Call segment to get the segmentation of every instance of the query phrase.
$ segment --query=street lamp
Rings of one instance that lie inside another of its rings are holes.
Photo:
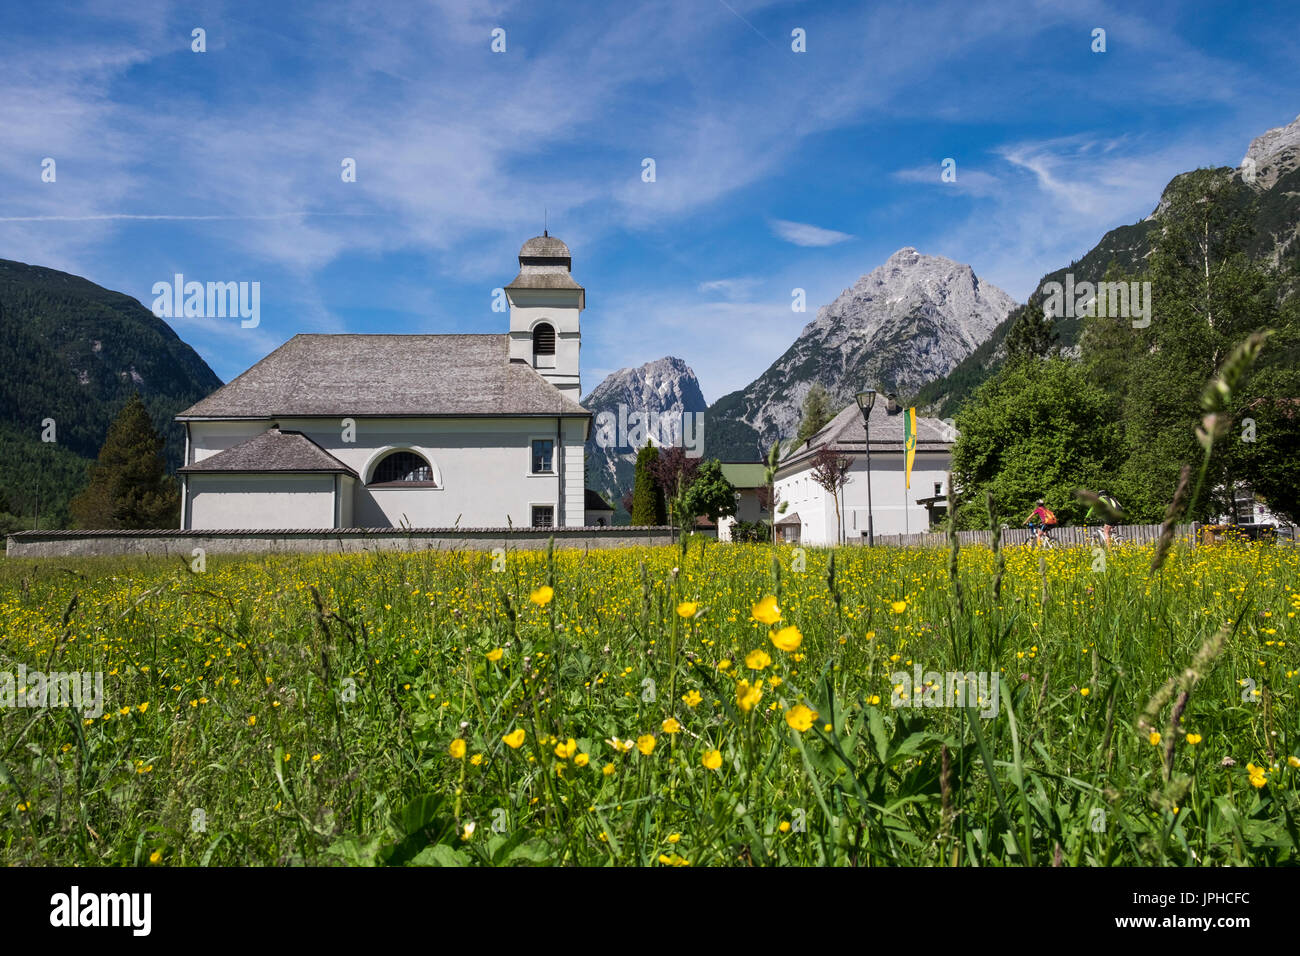
[[[876,399],[877,393],[876,389],[867,389],[856,394],[856,401],[863,414],[864,428],[866,443],[868,508],[868,546],[874,546],[874,533],[872,507],[871,486],[869,428],[869,416]]]

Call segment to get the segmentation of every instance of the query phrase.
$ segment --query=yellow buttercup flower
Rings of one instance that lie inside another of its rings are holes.
[[[743,711],[748,712],[759,703],[762,695],[762,686],[763,682],[760,678],[751,686],[748,680],[739,681],[736,688],[736,702]]]
[[[722,756],[719,750],[714,749],[706,751],[702,758],[702,763],[705,768],[712,770],[720,768],[722,761]]]
[[[751,619],[767,625],[775,624],[781,620],[781,612],[777,604],[776,596],[769,595],[753,606],[751,610]]]
[[[1154,746],[1158,745],[1161,741],[1162,737],[1160,733],[1153,730],[1148,736],[1148,740],[1151,745]]]
[[[786,652],[792,652],[798,649],[802,641],[802,636],[797,627],[792,625],[783,628],[771,635],[771,642],[779,649]]]
[[[1300,768],[1300,757],[1292,755],[1287,757],[1287,761],[1288,765],[1293,768]]]
[[[574,764],[578,767],[584,767],[588,765],[590,758],[588,754],[584,753],[579,753],[574,758]]]
[[[662,722],[661,728],[664,733],[669,734],[675,734],[681,731],[681,725],[675,718],[669,717]]]
[[[761,649],[757,649],[750,652],[746,657],[746,663],[747,667],[753,670],[761,670],[770,665],[772,661],[770,655]]]
[[[152,864],[156,864],[160,862],[162,858],[161,850],[156,850],[151,853],[148,861]]]
[[[522,746],[525,740],[525,732],[522,728],[518,728],[514,731],[502,737],[502,740],[513,749],[517,749]]]
[[[555,755],[562,759],[567,759],[572,756],[576,752],[577,746],[576,741],[572,738],[564,742],[557,743],[554,749]]]
[[[1264,787],[1268,781],[1263,767],[1256,766],[1252,763],[1248,763],[1246,767],[1251,785],[1258,789]]]
[[[1188,733],[1186,737],[1187,744],[1194,746],[1198,744],[1203,740],[1202,735],[1195,733]]]
[[[636,746],[638,750],[642,755],[649,756],[654,750],[656,741],[652,735],[647,734],[639,737],[636,742]]]
[[[256,715],[250,715],[247,722],[250,727],[256,724]]]
[[[482,753],[475,753],[470,759],[471,764],[475,766],[479,766],[483,763],[484,757]]]
[[[501,659],[504,652],[502,648],[496,648],[486,654],[486,656],[488,661],[495,662]]]
[[[686,703],[688,707],[693,708],[697,706],[702,700],[702,697],[697,690],[692,690],[682,697],[682,700]]]
[[[1090,694],[1090,688],[1086,687],[1082,687],[1080,690],[1080,694],[1085,697]]]
[[[906,601],[895,601],[891,603],[891,610],[896,614],[901,614],[906,611],[908,606]]]
[[[817,712],[802,704],[798,704],[784,712],[787,725],[799,732],[806,732],[818,717]]]
[[[548,585],[544,585],[531,593],[529,600],[533,603],[539,606],[545,606],[550,603],[554,595],[554,591],[552,587]]]
[[[678,616],[688,619],[694,617],[698,610],[699,604],[696,602],[687,601],[679,604],[676,609]]]
[[[606,740],[618,753],[627,753],[633,748],[634,744],[632,740],[620,740],[617,736]]]

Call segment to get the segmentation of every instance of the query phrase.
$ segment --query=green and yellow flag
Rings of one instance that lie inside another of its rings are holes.
[[[905,410],[904,425],[904,432],[906,483],[906,488],[910,490],[910,474],[912,469],[917,440],[916,423],[916,408],[912,407]]]

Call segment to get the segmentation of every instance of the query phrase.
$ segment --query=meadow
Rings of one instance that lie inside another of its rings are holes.
[[[0,672],[102,672],[103,714],[16,698],[0,709],[0,863],[7,865],[917,865],[931,866],[1284,864],[1300,855],[1300,666],[1297,662],[1300,551],[1280,544],[1176,545],[1158,572],[1149,546],[1057,549],[806,549],[693,541],[683,548],[539,552],[208,558],[202,571],[179,559],[10,560],[0,564]]]

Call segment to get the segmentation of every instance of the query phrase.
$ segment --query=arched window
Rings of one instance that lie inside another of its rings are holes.
[[[371,480],[371,484],[420,483],[434,483],[432,466],[419,455],[409,451],[398,451],[390,454],[381,460],[375,468]]]
[[[532,348],[534,356],[547,355],[552,357],[555,353],[555,329],[548,323],[542,323],[535,327],[532,333]]]

